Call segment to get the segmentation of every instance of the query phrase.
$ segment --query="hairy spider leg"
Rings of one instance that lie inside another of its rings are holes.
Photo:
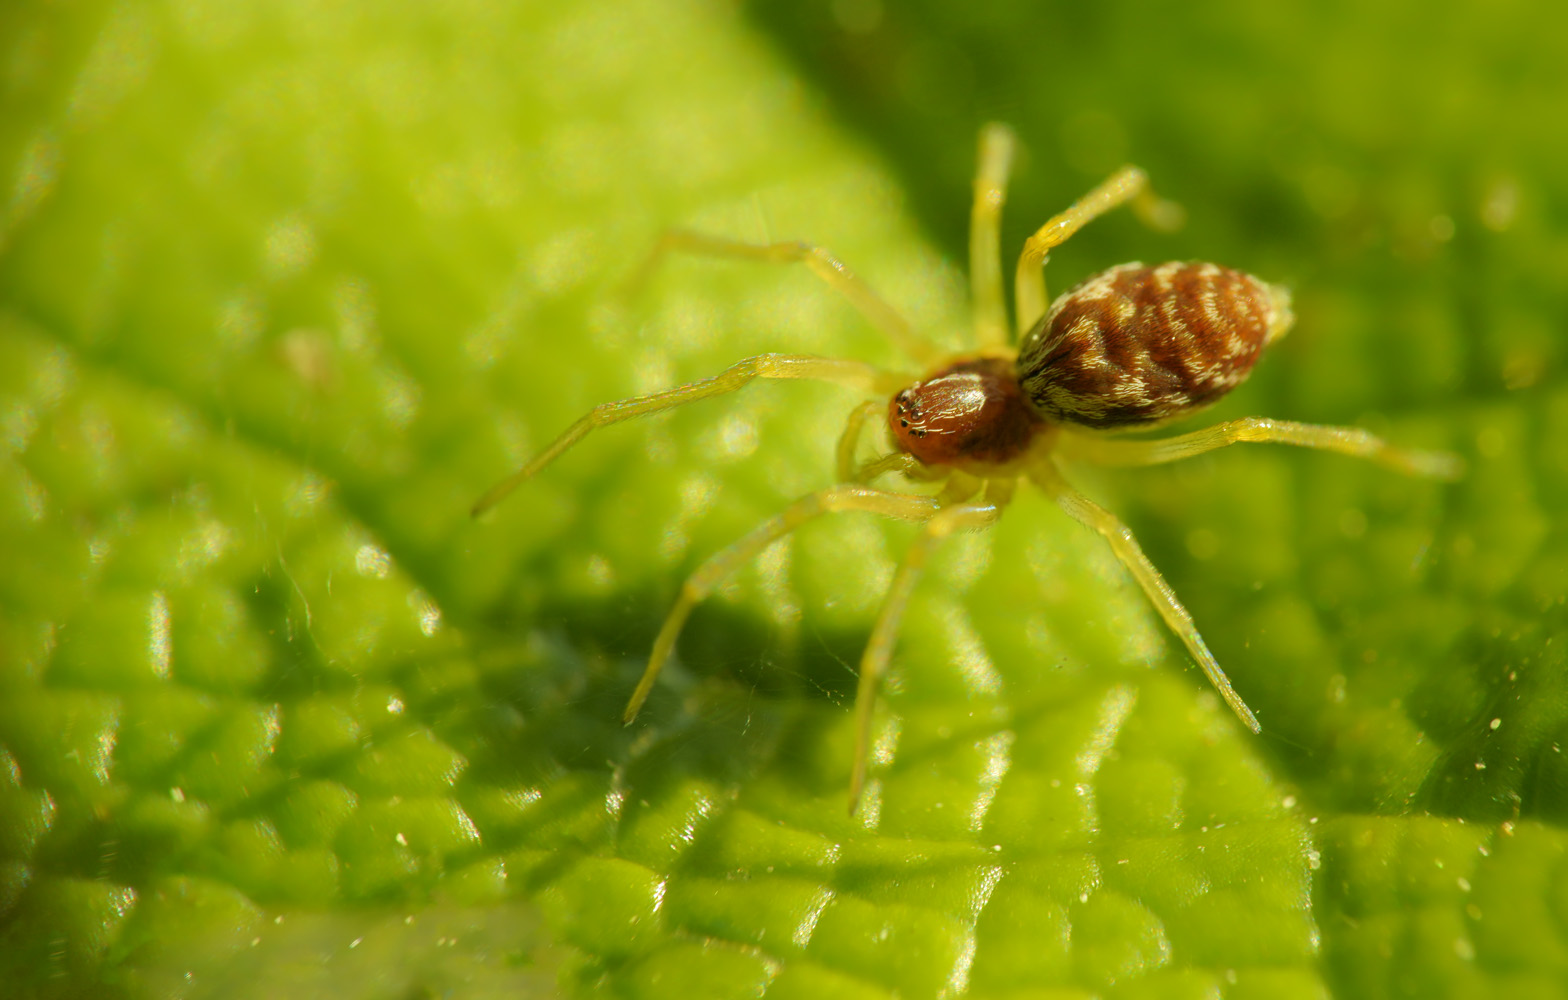
[[[933,365],[941,356],[941,351],[917,333],[905,318],[826,248],[799,241],[753,244],[681,229],[671,229],[664,232],[633,282],[638,285],[667,253],[675,251],[697,255],[775,263],[802,263],[833,290],[849,301],[869,322],[886,336],[907,356],[925,368]]]
[[[1137,167],[1125,166],[1064,211],[1053,217],[1027,239],[1018,260],[1015,280],[1016,330],[1021,338],[1045,315],[1048,304],[1044,274],[1044,267],[1050,250],[1062,244],[1090,221],[1131,200],[1135,212],[1144,223],[1154,228],[1169,231],[1180,227],[1185,214],[1178,204],[1158,198],[1150,188],[1146,174]]]
[[[849,797],[849,814],[856,810],[867,776],[876,695],[892,655],[899,626],[915,586],[937,544],[955,531],[978,530],[995,522],[1014,494],[1016,479],[984,479],[985,494],[980,502],[971,501],[981,482],[963,474],[956,474],[936,500],[944,505],[925,525],[906,553],[887,592],[861,660],[855,706],[855,736]]]
[[[1016,147],[1016,139],[1011,129],[1002,124],[990,123],[981,130],[970,227],[970,265],[971,293],[976,342],[981,351],[1002,351],[1008,348],[1010,339],[1006,310],[1001,258],[1000,216],[1005,202],[1008,179]]]
[[[623,722],[631,724],[642,707],[673,650],[678,635],[695,606],[740,566],[758,556],[764,549],[815,517],[832,512],[863,511],[911,522],[927,521],[940,513],[939,501],[934,497],[890,492],[859,485],[846,484],[834,486],[806,495],[735,542],[711,556],[683,584],[679,598],[668,615],[656,639],[647,666],[623,713]]]
[[[1030,478],[1074,519],[1097,532],[1105,539],[1120,562],[1126,567],[1172,632],[1178,636],[1226,703],[1252,732],[1262,731],[1259,722],[1234,688],[1201,637],[1190,615],[1169,585],[1143,552],[1131,532],[1118,518],[1074,489],[1065,481],[1051,456],[1045,455],[1031,466]]]
[[[888,394],[908,383],[909,377],[857,361],[800,355],[766,354],[739,361],[718,375],[655,393],[602,404],[592,409],[519,470],[490,489],[475,504],[470,512],[475,518],[489,510],[594,429],[640,417],[710,397],[736,391],[756,379],[802,379],[832,382],[871,394]]]
[[[1061,453],[1070,457],[1087,459],[1101,464],[1123,466],[1153,465],[1170,462],[1239,443],[1281,443],[1369,459],[1401,473],[1451,481],[1463,475],[1464,461],[1451,453],[1393,447],[1377,436],[1359,428],[1316,425],[1258,417],[1248,417],[1220,423],[1212,427],[1164,439],[1148,440],[1117,440],[1082,434],[1062,435]]]

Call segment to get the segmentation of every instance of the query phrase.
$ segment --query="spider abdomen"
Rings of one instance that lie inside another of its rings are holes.
[[[1172,262],[1152,267],[1130,262],[1099,273],[1059,297],[1024,340],[1016,362],[1016,374],[1031,405],[1047,419],[1096,428],[1128,427],[1160,422],[1202,408],[1245,380],[1263,347],[1286,332],[1292,320],[1288,292],[1242,272],[1208,263]]]

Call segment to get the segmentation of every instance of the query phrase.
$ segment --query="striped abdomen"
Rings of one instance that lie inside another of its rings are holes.
[[[1264,345],[1284,334],[1292,320],[1288,292],[1244,273],[1208,263],[1175,262],[1149,267],[1136,263],[1120,265],[1092,277],[1060,296],[1023,342],[1015,368],[1027,398],[1040,414],[1052,420],[1098,428],[1136,426],[1170,419],[1210,404],[1246,378]]]

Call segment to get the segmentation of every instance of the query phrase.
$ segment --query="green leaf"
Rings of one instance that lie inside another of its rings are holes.
[[[645,996],[1556,996],[1567,968],[1565,802],[1568,408],[1563,376],[1562,110],[1551,13],[1522,41],[1492,11],[1364,9],[1327,19],[1306,8],[820,3],[754,10],[691,0],[436,5],[172,2],[13,6],[0,17],[0,669],[0,975],[24,996],[515,995],[549,991]],[[479,524],[466,515],[475,498],[594,404],[710,375],[745,355],[778,349],[899,363],[890,345],[806,272],[681,257],[628,288],[663,227],[679,224],[751,241],[804,237],[832,248],[922,329],[954,345],[967,329],[963,231],[977,125],[1013,122],[1025,143],[1006,218],[1007,248],[1126,159],[1141,164],[1190,219],[1172,235],[1111,215],[1052,255],[1053,288],[1125,259],[1212,259],[1293,285],[1299,324],[1211,419],[1252,414],[1368,427],[1400,443],[1462,451],[1471,474],[1448,487],[1330,456],[1241,448],[1161,469],[1078,473],[1084,488],[1126,516],[1265,725],[1254,738],[1229,715],[1099,542],[1028,490],[992,531],[949,541],[916,592],[878,709],[873,783],[856,816],[846,815],[854,667],[910,529],[854,515],[814,522],[743,570],[691,617],[672,665],[631,728],[619,716],[684,575],[797,496],[830,483],[836,438],[856,397],[834,387],[777,383],[596,434]]]

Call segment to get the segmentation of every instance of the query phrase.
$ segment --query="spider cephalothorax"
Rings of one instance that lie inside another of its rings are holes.
[[[982,357],[959,361],[896,393],[889,402],[889,427],[898,447],[929,465],[996,466],[1015,461],[1026,451],[1043,420],[1026,399],[1015,374],[1013,362],[1003,357]]]

